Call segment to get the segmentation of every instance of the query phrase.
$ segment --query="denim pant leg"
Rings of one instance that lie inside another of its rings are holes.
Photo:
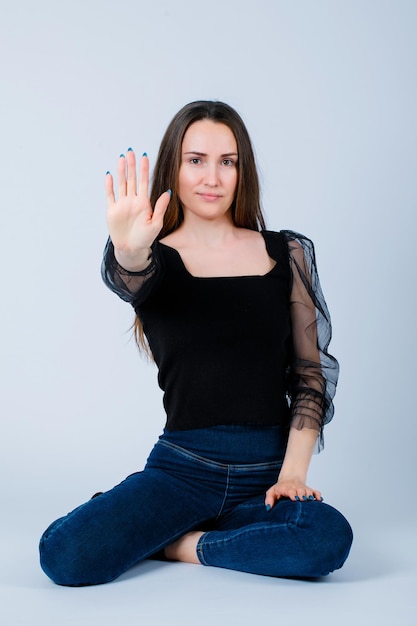
[[[224,484],[218,495],[216,491],[205,490],[205,498],[198,482],[198,468],[194,468],[190,459],[158,443],[150,456],[144,471],[132,475],[111,490],[89,501],[50,525],[41,538],[40,547],[41,566],[45,573],[57,584],[75,586],[99,584],[111,581],[135,564],[158,551],[195,527],[202,525],[218,511],[224,495]]]
[[[263,495],[236,506],[219,519],[215,531],[208,532],[202,536],[197,547],[198,556],[202,564],[259,574],[280,577],[320,577],[342,566],[349,553],[353,537],[351,527],[341,513],[325,503],[314,501],[296,502],[286,499],[278,501],[270,511],[266,512]]]

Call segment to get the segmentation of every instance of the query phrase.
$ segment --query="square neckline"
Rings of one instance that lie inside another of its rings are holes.
[[[274,262],[274,266],[265,274],[253,274],[221,276],[208,276],[206,277],[193,275],[187,268],[179,251],[173,247],[160,241],[156,242],[160,245],[174,252],[179,260],[182,268],[191,279],[204,281],[205,280],[214,280],[253,279],[253,278],[260,279],[267,278],[276,268],[278,264],[277,260],[271,256],[268,246],[267,238],[265,236],[266,230],[258,231],[263,238],[267,255]]]

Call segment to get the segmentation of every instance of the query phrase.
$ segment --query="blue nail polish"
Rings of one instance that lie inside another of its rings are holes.
[[[267,512],[269,512],[271,508],[271,505],[269,504],[267,504],[266,507],[265,506]]]
[[[300,501],[300,499],[298,495],[296,497],[295,495],[295,500],[298,501]]]
[[[120,155],[120,158],[125,158],[125,156],[122,152]]]
[[[145,157],[147,157],[147,153],[145,151],[142,156]]]
[[[324,498],[322,497],[321,496],[320,501],[323,502]]]
[[[127,152],[133,151],[133,150],[130,146],[127,151],[129,151]]]
[[[169,189],[168,188],[167,193],[169,193],[170,197],[172,197],[172,191],[173,190]]]
[[[314,499],[314,498],[311,494],[308,498],[309,500],[313,501]]]
[[[304,501],[307,501],[307,498],[304,494],[302,497]]]
[[[106,176],[110,174],[110,171],[107,171],[106,174]]]

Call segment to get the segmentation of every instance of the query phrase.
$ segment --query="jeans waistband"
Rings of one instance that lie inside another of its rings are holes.
[[[159,439],[181,447],[203,457],[220,463],[233,464],[243,464],[276,462],[283,459],[287,443],[288,433],[278,426],[259,427],[227,425],[207,428],[173,431],[165,430]]]

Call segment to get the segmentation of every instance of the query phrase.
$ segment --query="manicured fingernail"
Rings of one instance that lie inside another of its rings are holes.
[[[310,500],[314,500],[314,498],[311,494],[308,498]]]
[[[321,496],[320,501],[323,502],[324,498],[322,497]]]
[[[147,157],[147,153],[145,151],[142,156],[145,157]]]
[[[133,150],[130,146],[127,151],[129,151],[127,152],[133,151]]]
[[[307,498],[304,494],[302,497],[304,501],[307,501]]]
[[[110,171],[107,171],[106,174],[106,176],[110,174]]]
[[[301,500],[300,499],[298,495],[296,496],[295,497],[296,502],[297,501]]]
[[[267,512],[269,512],[271,508],[271,505],[269,504],[267,504],[266,507],[265,506]]]
[[[125,158],[125,156],[122,152],[120,155],[120,158]]]
[[[170,196],[171,198],[172,196],[172,190],[170,189],[168,189],[167,192]]]

